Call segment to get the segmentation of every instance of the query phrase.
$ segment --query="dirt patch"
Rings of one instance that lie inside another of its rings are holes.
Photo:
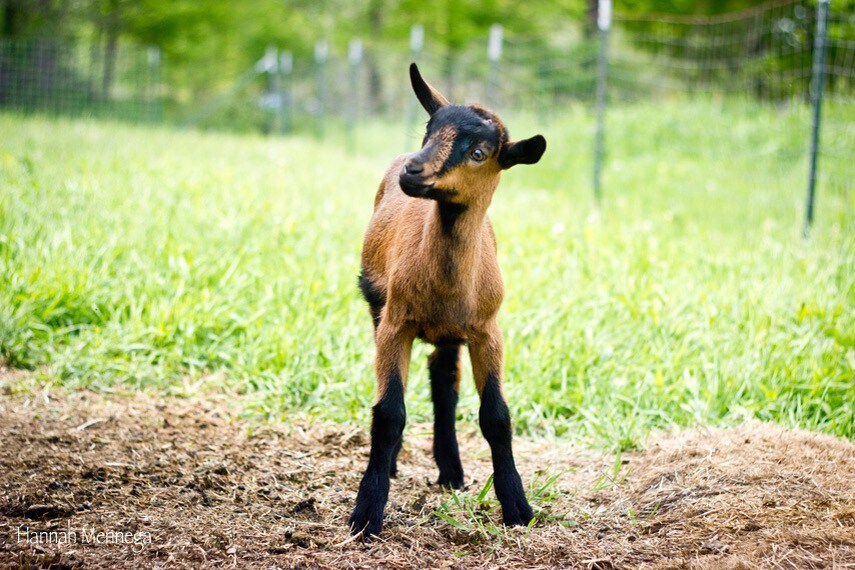
[[[234,403],[225,398],[185,399],[54,391],[14,394],[8,375],[0,374],[0,562],[9,566],[98,567],[378,567],[525,567],[652,568],[855,567],[855,445],[835,438],[755,423],[725,430],[700,430],[661,436],[649,442],[646,452],[615,458],[552,442],[516,440],[520,470],[525,481],[547,481],[549,474],[564,472],[540,499],[541,519],[533,529],[485,530],[456,515],[452,495],[429,483],[435,478],[429,426],[408,426],[399,479],[393,481],[382,540],[367,546],[350,540],[345,525],[368,453],[368,436],[362,426],[299,422],[261,426],[238,419]],[[461,448],[471,498],[480,490],[490,473],[489,450],[474,426],[461,425]],[[498,523],[500,515],[473,499],[479,519]],[[463,524],[458,528],[435,514],[443,502]],[[37,532],[55,532],[45,541],[26,539]],[[75,540],[61,541],[62,533],[77,532]],[[96,536],[89,533],[131,533]]]

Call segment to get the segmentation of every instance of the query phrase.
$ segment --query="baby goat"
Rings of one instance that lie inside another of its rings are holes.
[[[376,194],[373,214],[364,241],[359,285],[370,307],[375,327],[377,395],[373,408],[370,457],[349,523],[352,532],[368,537],[380,534],[390,475],[395,477],[405,418],[404,391],[413,341],[417,337],[437,347],[428,359],[435,420],[433,450],[439,470],[438,484],[457,489],[463,487],[463,475],[455,429],[455,414],[461,374],[461,346],[467,343],[480,402],[479,421],[482,431],[491,448],[495,487],[506,525],[525,525],[534,517],[512,455],[510,415],[502,392],[503,340],[496,318],[503,298],[503,284],[497,262],[495,237],[486,213],[503,170],[518,164],[536,164],[546,149],[546,140],[541,136],[510,143],[505,126],[494,113],[480,106],[455,106],[423,80],[415,63],[410,66],[410,76],[415,95],[430,116],[421,151],[397,157],[389,168]]]

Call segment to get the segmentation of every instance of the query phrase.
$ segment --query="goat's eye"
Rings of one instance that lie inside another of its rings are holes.
[[[471,156],[475,161],[480,162],[486,159],[486,153],[482,150],[480,148],[476,148],[471,152]]]

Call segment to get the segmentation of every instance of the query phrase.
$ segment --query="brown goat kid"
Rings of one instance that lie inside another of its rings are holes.
[[[433,451],[439,470],[438,484],[457,489],[464,485],[455,429],[455,418],[461,372],[461,345],[468,345],[476,385],[481,401],[478,421],[492,451],[495,490],[507,525],[526,525],[533,517],[512,455],[510,415],[502,393],[503,341],[496,319],[503,297],[503,286],[496,255],[496,240],[486,213],[503,170],[518,164],[536,164],[546,149],[546,140],[541,136],[510,143],[505,126],[494,113],[480,106],[455,106],[423,80],[415,64],[410,65],[412,89],[430,116],[421,151],[397,157],[387,172],[376,195],[373,214],[364,240],[360,286],[369,304],[375,327],[377,396],[373,409],[370,457],[349,523],[352,532],[367,538],[380,533],[391,476],[395,476],[405,420],[404,390],[413,341],[417,337],[437,347],[428,359],[435,419]]]

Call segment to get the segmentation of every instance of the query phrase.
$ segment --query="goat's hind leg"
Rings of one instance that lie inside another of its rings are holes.
[[[461,373],[460,364],[460,343],[445,343],[437,345],[436,350],[428,357],[434,415],[434,430],[433,451],[435,460],[439,470],[438,485],[460,490],[463,486],[463,470],[460,458],[455,423]]]

